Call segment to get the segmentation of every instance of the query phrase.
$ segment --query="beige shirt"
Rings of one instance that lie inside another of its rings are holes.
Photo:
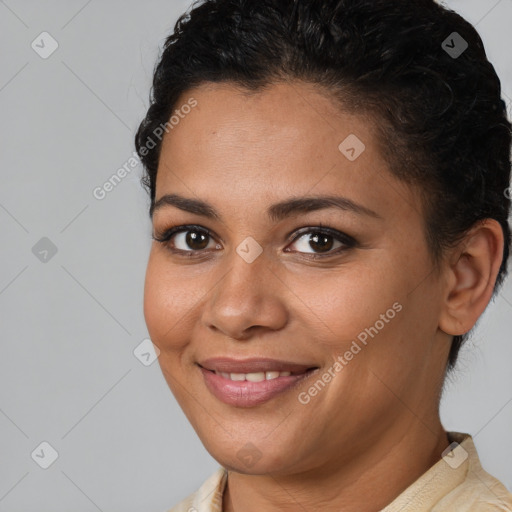
[[[448,432],[451,450],[380,512],[476,512],[491,511],[512,512],[512,495],[501,482],[489,474],[482,467],[472,437],[468,434]],[[227,470],[221,467],[204,482],[200,488],[167,512],[222,512],[222,499],[228,476]]]

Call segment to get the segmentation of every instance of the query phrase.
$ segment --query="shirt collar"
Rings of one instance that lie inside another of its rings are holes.
[[[442,458],[432,466],[387,506],[380,512],[404,512],[422,510],[429,510],[444,497],[464,482],[470,469],[476,469],[480,465],[474,443],[469,434],[453,432],[447,432],[451,444],[443,453]]]

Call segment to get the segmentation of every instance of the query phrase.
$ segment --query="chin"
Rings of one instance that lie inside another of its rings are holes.
[[[270,459],[260,452],[253,452],[249,449],[245,451],[243,455],[240,454],[243,448],[236,453],[231,452],[219,454],[210,451],[210,453],[218,463],[230,471],[234,471],[238,473],[250,475],[260,475],[280,473],[286,469],[286,465],[282,461],[277,459],[275,453]]]
[[[205,437],[201,432],[200,428],[197,432],[204,446],[211,456],[221,465],[229,470],[244,474],[259,475],[281,473],[287,473],[290,468],[297,468],[298,453],[287,454],[281,451],[287,447],[297,445],[291,439],[287,441],[281,439],[278,443],[273,439],[259,435],[255,435],[253,430],[245,435],[239,429],[235,427],[231,430],[238,433],[234,436],[230,436],[228,432],[224,431],[212,435],[211,430]]]

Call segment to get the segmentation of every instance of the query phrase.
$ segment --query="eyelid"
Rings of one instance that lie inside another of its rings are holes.
[[[293,230],[287,237],[289,244],[297,241],[303,236],[309,233],[317,233],[326,234],[332,237],[344,246],[325,253],[306,253],[299,251],[286,251],[307,255],[308,258],[315,257],[319,258],[332,256],[358,245],[358,243],[353,237],[335,229],[323,225],[320,223],[314,226],[308,226]],[[203,226],[192,224],[186,225],[177,225],[164,230],[158,234],[155,229],[152,235],[153,240],[166,245],[174,235],[184,232],[196,230],[205,234],[214,240],[218,242],[218,237],[213,231]],[[169,250],[181,254],[186,254],[195,255],[206,254],[208,250],[184,250],[169,247]]]
[[[153,239],[160,242],[166,242],[170,240],[173,235],[183,232],[195,230],[204,233],[212,238],[217,239],[217,235],[211,230],[205,227],[197,225],[177,225],[170,228],[160,231],[154,230],[152,236]]]
[[[288,239],[292,242],[298,239],[305,234],[312,233],[319,233],[326,234],[332,236],[338,240],[348,245],[350,244],[354,245],[358,242],[354,238],[347,234],[343,232],[330,227],[319,224],[315,226],[309,226],[297,229],[293,231],[288,235]]]
[[[195,231],[204,234],[218,244],[216,234],[207,228],[197,225],[177,225],[164,230],[158,234],[155,229],[152,235],[152,239],[162,244],[164,248],[174,255],[185,258],[201,260],[199,259],[206,257],[211,253],[211,249],[207,250],[206,249],[200,250],[185,250],[176,248],[171,245],[171,239],[176,235],[190,231]]]
[[[289,252],[295,252],[303,255],[308,258],[326,258],[338,255],[347,250],[358,246],[358,241],[345,233],[329,227],[318,224],[320,225],[305,227],[294,231],[289,237],[292,244],[300,240],[304,235],[311,234],[325,234],[332,237],[342,245],[334,249],[324,253],[293,251],[286,251]]]

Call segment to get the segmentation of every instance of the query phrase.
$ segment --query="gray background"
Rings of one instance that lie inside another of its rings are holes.
[[[161,45],[179,15],[190,3],[184,0],[121,1],[77,0],[69,1],[0,0],[0,121],[1,125],[0,248],[0,311],[2,338],[0,364],[0,511],[163,511],[197,488],[218,464],[207,454],[169,391],[156,362],[146,368],[132,352],[148,336],[142,312],[144,274],[150,243],[150,226],[147,214],[148,200],[139,183],[139,165],[101,201],[91,193],[127,162],[133,151],[133,135],[146,109],[152,70]],[[445,428],[472,433],[485,468],[512,490],[512,343],[512,287],[510,279],[482,319],[472,342],[463,350],[456,374],[451,378],[441,405]],[[512,46],[512,0],[455,0],[444,2],[476,25],[502,81],[506,102],[512,97],[512,63],[509,51]],[[60,455],[46,471],[30,455],[42,441],[48,441]],[[30,45],[45,30],[60,44],[50,58],[42,59]],[[42,237],[48,237],[58,250],[43,263],[31,250]]]

